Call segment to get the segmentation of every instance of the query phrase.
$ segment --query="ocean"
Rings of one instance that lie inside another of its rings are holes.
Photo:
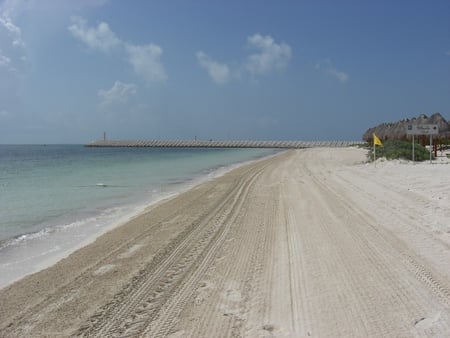
[[[0,145],[0,288],[26,275],[47,267],[115,226],[123,223],[145,210],[150,204],[178,193],[221,174],[240,163],[275,153],[272,149],[191,149],[159,148],[88,148],[78,145]]]

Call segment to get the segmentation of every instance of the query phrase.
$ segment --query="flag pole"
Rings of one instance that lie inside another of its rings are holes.
[[[373,133],[373,144],[374,160],[375,163],[376,159],[376,145],[383,146],[382,142],[381,141],[376,135],[377,134]]]
[[[374,159],[374,164],[376,161],[376,151],[375,138],[373,144]]]

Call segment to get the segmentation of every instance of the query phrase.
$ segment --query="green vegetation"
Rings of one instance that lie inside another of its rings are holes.
[[[389,160],[397,159],[401,159],[412,160],[412,143],[408,141],[394,140],[387,140],[383,142],[383,146],[376,146],[376,157],[379,158],[384,157]],[[415,146],[415,161],[420,161],[429,160],[430,154],[428,150],[420,144],[416,143]],[[369,155],[370,160],[373,160],[374,156],[373,151],[373,147],[372,145]]]

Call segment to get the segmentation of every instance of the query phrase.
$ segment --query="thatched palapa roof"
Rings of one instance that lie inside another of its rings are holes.
[[[369,128],[363,135],[363,140],[371,143],[373,136],[374,132],[379,138],[383,140],[390,139],[407,139],[406,131],[408,125],[431,124],[437,124],[438,126],[439,134],[435,136],[444,139],[450,139],[450,125],[440,113],[435,113],[429,117],[427,115],[423,114],[420,115],[411,119],[405,119],[397,122],[389,123],[383,123],[375,127]]]

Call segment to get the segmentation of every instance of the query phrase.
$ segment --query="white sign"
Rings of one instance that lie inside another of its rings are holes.
[[[412,124],[407,126],[406,134],[409,135],[434,135],[438,134],[438,125],[436,124],[426,124],[412,125]]]

